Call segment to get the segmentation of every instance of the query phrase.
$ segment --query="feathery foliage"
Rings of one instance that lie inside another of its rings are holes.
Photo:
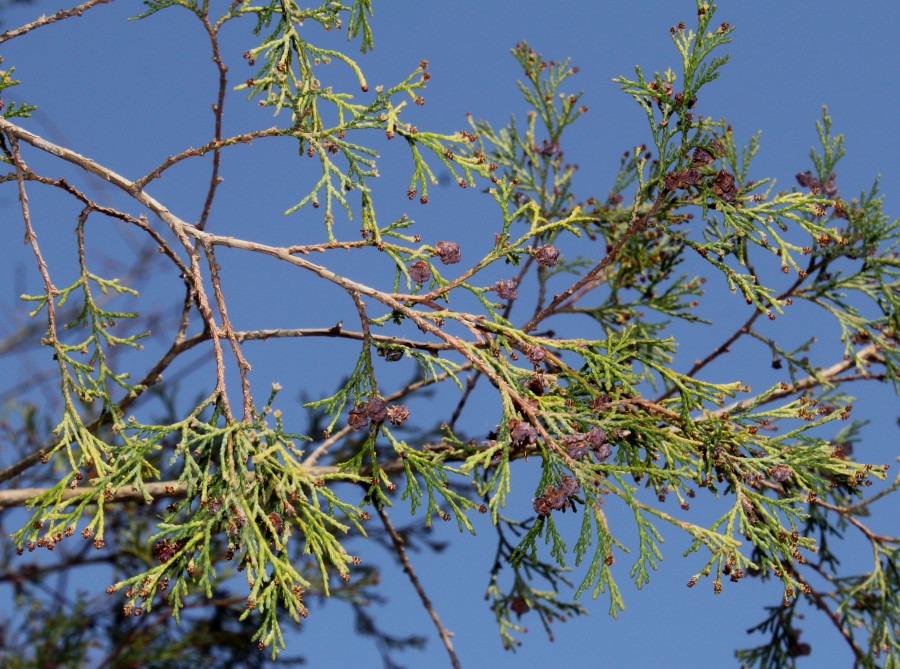
[[[184,618],[184,636],[152,628],[129,632],[146,654],[164,662],[179,637],[190,648],[223,645],[185,612],[208,605],[219,629],[238,630],[274,656],[285,647],[283,623],[307,617],[310,597],[332,595],[354,605],[360,629],[388,649],[421,642],[388,637],[362,608],[377,586],[377,573],[352,553],[380,537],[416,579],[392,519],[411,510],[420,530],[438,517],[474,534],[472,514],[485,513],[497,531],[497,547],[487,595],[506,648],[520,644],[520,617],[532,611],[545,627],[587,610],[566,594],[604,596],[614,617],[623,609],[622,580],[644,586],[664,555],[663,534],[683,532],[701,565],[688,586],[708,578],[715,591],[751,575],[778,582],[779,603],[756,629],[765,640],[737,655],[755,667],[791,666],[807,651],[794,624],[798,601],[811,601],[846,639],[860,665],[896,667],[900,658],[898,540],[869,529],[864,519],[875,500],[893,499],[900,478],[867,498],[866,487],[888,475],[885,464],[854,461],[850,446],[860,433],[844,383],[857,377],[897,385],[900,354],[898,223],[885,216],[877,186],[848,202],[839,194],[834,171],[845,150],[826,110],[817,125],[821,145],[796,189],[775,191],[774,181],[748,179],[759,138],[740,148],[727,121],[701,106],[705,88],[726,71],[732,27],[714,21],[716,7],[698,2],[696,27],[672,27],[675,69],[615,79],[646,117],[648,144],[625,154],[608,195],[584,195],[564,157],[568,128],[589,111],[569,88],[578,67],[544,58],[523,41],[511,51],[524,73],[518,87],[530,111],[499,126],[472,116],[467,131],[435,132],[408,123],[407,105],[421,105],[430,73],[424,60],[402,81],[370,90],[360,59],[315,41],[320,32],[342,29],[363,54],[375,47],[371,0],[303,7],[294,1],[229,3],[218,16],[200,0],[150,0],[140,19],[181,8],[201,22],[220,75],[214,140],[165,159],[146,175],[131,178],[28,131],[29,104],[6,102],[0,124],[6,188],[17,189],[26,239],[43,282],[23,296],[42,331],[34,336],[53,353],[61,408],[43,445],[23,439],[20,458],[0,474],[9,493],[30,473],[44,483],[26,495],[29,514],[11,538],[19,553],[53,547],[77,531],[108,557],[125,615]],[[219,234],[211,205],[220,191],[219,166],[233,147],[254,141],[291,142],[317,175],[297,166],[297,192],[283,225],[321,226],[314,243],[270,245],[249,226],[241,236]],[[359,330],[321,326],[318,312],[303,313],[306,330],[237,330],[221,260],[228,252],[269,256],[301,276],[312,295],[325,283],[342,293]],[[409,217],[387,218],[376,207],[382,150],[404,147],[409,199],[425,204],[442,168],[463,188],[485,192],[491,201],[493,244],[478,258],[448,230],[425,230]],[[162,349],[137,291],[93,265],[88,227],[109,216],[145,235],[184,283],[178,325]],[[324,353],[340,338],[358,347],[334,372],[335,392],[295,407],[272,389],[252,384],[250,341],[274,337],[318,337]],[[707,325],[698,307],[710,287],[750,306],[749,318],[725,343],[684,373],[674,367],[680,332]],[[42,249],[28,202],[47,186],[79,202],[71,282]],[[838,326],[844,356],[829,368],[810,361],[813,338],[794,350],[761,325],[805,301]],[[208,155],[214,170],[201,217],[191,222],[147,192],[168,169]],[[784,377],[769,390],[709,380],[703,370],[740,338],[756,339]],[[71,184],[28,167],[38,151],[100,176],[130,198],[131,210],[102,205]],[[168,400],[165,420],[151,419],[142,404],[175,391],[161,373],[190,355],[216,362],[197,402]],[[227,137],[222,133],[222,100],[235,88],[274,114],[276,126]],[[242,55],[255,73],[239,85],[231,81],[219,48],[220,30],[232,22],[258,41]],[[871,546],[871,571],[847,575],[830,547],[833,534],[847,531]],[[53,622],[62,640],[46,642],[83,661],[88,651],[76,623],[88,605],[80,602],[70,618]],[[511,494],[522,463],[540,473],[531,508],[523,509]],[[450,410],[435,420],[409,408],[425,393],[445,393]],[[377,281],[359,277],[332,259],[347,253],[381,273]],[[487,411],[496,430],[479,435],[459,415]],[[474,406],[473,387],[480,379],[491,387],[493,405]],[[689,508],[712,504],[719,516],[709,524],[692,520]],[[328,82],[337,65],[346,68],[355,91]],[[401,382],[393,363],[414,360],[414,379]],[[613,507],[628,510],[631,527],[609,521]],[[223,644],[230,664],[255,662]],[[11,69],[0,73],[0,92],[16,84]],[[592,324],[569,337],[569,318]],[[436,622],[453,662],[455,655],[446,630]],[[569,566],[580,566],[581,581],[570,583]],[[814,585],[810,572],[828,581],[828,591]],[[666,510],[666,499],[675,498],[682,512]]]

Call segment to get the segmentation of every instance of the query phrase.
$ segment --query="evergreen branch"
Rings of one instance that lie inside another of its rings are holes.
[[[631,237],[637,234],[648,225],[663,201],[664,191],[661,191],[647,213],[637,218],[631,223],[623,236],[613,246],[599,263],[583,277],[561,293],[555,296],[552,302],[520,329],[524,332],[529,332],[548,316],[555,312],[560,305],[573,294],[588,284],[596,280],[600,274],[615,258],[618,253]]]
[[[820,386],[830,386],[845,371],[858,365],[857,360],[847,359],[821,370],[817,374],[808,376],[793,383],[781,383],[775,388],[766,391],[756,397],[740,401],[710,413],[711,416],[731,415],[736,412],[740,412],[786,397]],[[878,345],[874,342],[861,349],[858,353],[858,360],[864,362],[883,362],[883,358]],[[873,378],[874,374],[870,376],[865,378]]]
[[[212,141],[169,157],[135,182],[11,123],[30,107],[7,103],[0,124],[0,160],[14,167],[0,182],[16,181],[26,233],[44,285],[29,301],[35,315],[46,307],[47,337],[59,367],[63,408],[51,441],[0,473],[2,482],[51,457],[60,469],[44,488],[0,492],[0,507],[29,505],[32,517],[12,538],[18,550],[52,546],[82,523],[95,548],[132,530],[137,559],[108,591],[124,590],[126,615],[149,612],[163,592],[175,618],[194,592],[211,598],[229,571],[222,563],[238,554],[248,593],[240,619],[256,618],[258,648],[284,649],[283,620],[306,617],[303,595],[315,587],[327,596],[334,576],[346,582],[358,561],[346,549],[348,533],[365,537],[366,504],[375,506],[396,554],[436,627],[455,666],[460,662],[386,511],[400,482],[409,510],[424,509],[423,528],[437,515],[471,531],[470,511],[490,512],[500,539],[488,592],[505,647],[517,645],[512,615],[534,611],[549,634],[552,620],[584,610],[559,598],[569,555],[589,568],[575,594],[608,592],[613,616],[624,607],[612,565],[626,546],[606,521],[605,499],[630,510],[638,549],[629,573],[640,587],[663,556],[661,528],[668,524],[687,534],[706,560],[699,576],[711,577],[715,591],[755,570],[781,580],[784,600],[756,630],[772,633],[766,645],[739,654],[750,661],[788,664],[804,650],[793,624],[799,592],[830,617],[862,663],[896,655],[897,538],[878,533],[859,519],[879,495],[851,504],[887,468],[848,460],[857,424],[823,437],[826,423],[850,417],[849,399],[834,388],[856,378],[897,380],[897,225],[884,217],[876,188],[847,205],[837,195],[833,168],[843,153],[843,137],[833,137],[827,111],[816,128],[824,151],[811,156],[815,171],[797,177],[810,192],[771,193],[773,181],[746,181],[758,140],[739,153],[730,126],[692,112],[698,91],[717,77],[728,59],[712,53],[730,40],[730,25],[711,26],[715,7],[698,1],[698,31],[670,28],[682,69],[616,80],[645,112],[657,160],[642,145],[623,157],[606,205],[574,199],[574,167],[563,161],[562,132],[588,109],[560,87],[578,68],[543,58],[522,42],[512,51],[526,75],[518,87],[532,112],[500,130],[470,119],[473,130],[449,135],[419,130],[399,118],[408,100],[423,105],[428,61],[387,91],[380,87],[364,103],[317,80],[322,65],[337,59],[367,93],[363,70],[348,54],[308,43],[304,20],[330,30],[349,20],[349,34],[371,49],[370,0],[302,8],[293,0],[256,3],[234,0],[215,21],[198,0],[149,0],[143,17],[170,6],[184,7],[204,23],[218,77]],[[294,209],[325,199],[325,242],[280,246],[208,232],[206,224],[218,195],[221,160],[227,147],[265,136],[291,136],[322,169]],[[83,230],[93,212],[105,213],[147,232],[182,273],[186,287],[174,341],[137,386],[111,364],[110,347],[138,349],[141,335],[114,329],[115,321],[139,316],[94,294],[135,294],[121,282],[92,270]],[[403,139],[411,154],[409,197],[425,203],[439,161],[465,189],[479,176],[491,178],[497,231],[494,246],[454,276],[439,266],[461,262],[456,242],[423,243],[406,216],[379,224],[369,179],[378,176],[377,151],[348,134],[376,129]],[[217,246],[273,258],[348,293],[361,324],[360,333],[334,327],[235,331],[230,319]],[[354,339],[362,345],[332,396],[305,402],[313,433],[324,427],[323,439],[307,453],[297,444],[310,438],[287,432],[273,403],[280,385],[257,410],[244,344],[261,338],[309,336]],[[683,375],[672,368],[678,342],[667,331],[669,316],[694,322],[702,281],[674,271],[686,259],[710,268],[756,308],[743,325]],[[263,96],[260,105],[291,109],[292,126],[224,138],[222,124],[227,78],[217,32],[227,20],[250,14],[262,41],[243,55],[251,66],[264,59],[256,77],[237,87]],[[62,289],[54,287],[34,229],[25,186],[32,181],[53,185],[85,205],[76,218],[78,278]],[[216,386],[185,415],[146,425],[123,412],[157,383],[173,359],[211,339]],[[756,324],[762,312],[771,319],[794,299],[805,299],[841,328],[846,360],[821,371],[791,349]],[[184,247],[177,253],[148,220],[98,205],[63,180],[40,178],[25,166],[19,143],[29,144],[108,181],[158,217]],[[723,407],[737,393],[751,394],[741,383],[711,383],[695,377],[746,334],[788,363],[790,381]],[[144,189],[182,160],[212,152],[212,170],[196,226],[177,216]],[[447,380],[463,392],[449,423],[407,441],[399,429],[410,409],[386,403]],[[876,562],[868,574],[838,577],[829,537],[852,525],[872,544]],[[538,459],[541,477],[531,504],[536,520],[514,525],[501,516],[516,477],[511,462]],[[482,441],[456,430],[456,423],[481,375],[491,384],[498,422]],[[382,259],[394,284],[365,283],[308,258],[313,250],[332,260],[337,248]],[[730,504],[709,526],[685,522],[660,507],[670,494],[687,510],[697,488]],[[588,314],[598,334],[588,341],[533,331],[551,315],[565,312]],[[387,362],[410,358],[418,375],[385,399],[373,350]],[[564,258],[555,242],[585,235],[607,248],[597,258]],[[122,519],[120,503],[171,498],[158,520]],[[537,298],[529,321],[519,328],[509,319],[520,285],[530,280]],[[241,381],[242,416],[236,419],[227,393],[226,341]],[[759,255],[779,257],[782,272],[799,277],[778,297]],[[836,592],[814,592],[796,569],[818,550],[817,570]],[[361,239],[338,239],[334,204],[350,218],[360,213]],[[583,511],[579,538],[571,548],[565,531],[566,511]],[[482,277],[500,261],[522,268],[491,286]],[[362,501],[342,497],[343,482],[364,490]],[[567,289],[549,298],[552,282],[568,272]],[[510,589],[497,576],[504,562],[514,568]],[[687,231],[688,211],[699,211],[700,231]],[[201,315],[203,332],[187,336],[195,310]],[[61,340],[58,330],[81,326],[86,333]],[[422,341],[388,329],[417,326]],[[485,501],[479,505],[461,483],[469,480]],[[504,522],[520,541],[514,545],[500,530]],[[622,207],[624,188],[634,188],[631,205]],[[448,306],[454,294],[473,309]],[[17,84],[2,71],[0,90]],[[472,369],[465,389],[458,374]]]

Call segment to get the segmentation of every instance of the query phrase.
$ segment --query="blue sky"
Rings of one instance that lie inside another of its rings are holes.
[[[375,51],[357,59],[372,86],[399,82],[427,57],[432,75],[423,107],[409,110],[421,127],[449,132],[464,128],[467,111],[498,126],[525,109],[514,83],[520,72],[508,49],[524,39],[548,59],[571,59],[581,70],[569,85],[591,109],[572,129],[566,156],[582,166],[575,185],[584,196],[605,197],[622,152],[646,140],[643,112],[610,80],[641,65],[647,73],[680,65],[667,29],[681,20],[694,26],[695,3],[688,0],[547,3],[532,0],[440,3],[397,1],[375,4]],[[735,25],[730,62],[699,100],[701,113],[727,117],[741,140],[762,129],[762,146],[752,171],[756,178],[775,177],[785,189],[794,184],[794,174],[810,168],[809,148],[817,142],[814,124],[827,104],[837,132],[846,134],[847,154],[838,169],[840,190],[849,200],[881,174],[889,214],[898,211],[900,130],[897,123],[900,4],[892,1],[801,3],[759,1],[720,3],[717,18]],[[2,56],[24,83],[11,94],[40,108],[24,126],[135,179],[168,156],[209,139],[215,74],[199,23],[183,11],[169,10],[142,21],[126,22],[142,5],[120,1],[4,44]],[[749,579],[714,598],[708,582],[689,591],[684,585],[697,566],[680,558],[685,542],[673,534],[661,569],[641,592],[625,586],[626,610],[617,621],[606,616],[607,600],[583,601],[593,614],[556,626],[556,642],[548,643],[536,620],[522,619],[532,630],[515,656],[502,650],[483,597],[493,553],[489,527],[482,525],[483,539],[457,535],[453,524],[435,531],[452,546],[442,553],[411,555],[466,667],[534,667],[563,662],[602,666],[734,666],[733,648],[758,643],[743,632],[762,618],[762,605],[778,601],[778,588],[765,590]],[[225,155],[225,188],[210,225],[218,232],[278,241],[319,235],[319,223],[308,211],[284,218],[281,213],[301,198],[311,167],[297,160],[292,144],[259,141]],[[328,327],[336,320],[328,292],[310,294],[294,276],[256,261],[235,258],[224,277],[236,320],[248,327]],[[436,190],[428,207],[408,204],[403,186],[408,165],[400,152],[384,151],[386,182],[402,186],[384,195],[385,218],[407,212],[440,238],[448,230],[472,241],[493,230],[479,195],[449,187]],[[314,611],[287,651],[305,653],[312,666],[373,666],[370,643],[354,636],[345,606],[333,602]],[[303,389],[325,393],[332,368],[314,351],[271,342],[248,348],[258,387],[280,380],[288,403]],[[384,570],[386,605],[376,611],[382,625],[398,634],[416,631],[429,637],[428,649],[399,658],[409,666],[446,666],[446,657],[407,581],[397,569]],[[0,269],[0,306],[8,314],[1,337],[25,320],[17,295],[37,291],[36,274],[22,248],[13,188],[0,190],[0,203],[8,223],[0,233],[12,261]],[[200,161],[170,172],[149,191],[187,221],[198,216],[209,169]],[[872,462],[888,462],[897,456],[897,400],[887,387],[866,392],[872,407],[864,456]],[[72,226],[71,210],[51,198],[33,202],[41,221],[40,239],[65,267]],[[815,652],[805,666],[847,666],[851,658],[820,614],[810,612],[804,636]],[[226,102],[226,135],[284,122],[235,91]],[[236,22],[225,31],[225,53],[235,85],[251,73],[240,54],[254,45],[248,22]],[[746,357],[714,369],[715,380],[753,379],[760,366],[749,349]],[[43,363],[36,352],[19,359],[0,358],[2,374],[22,378]],[[0,13],[6,29],[58,6],[40,2]],[[148,301],[180,283],[170,272],[140,288]],[[84,184],[98,200],[124,206],[125,198],[97,180]],[[688,364],[702,347],[722,337],[713,329],[688,342],[681,359]],[[517,495],[520,517],[527,513],[534,484],[525,471]],[[78,179],[69,168],[33,154],[36,168]],[[132,237],[125,231],[103,260],[113,268]],[[730,332],[747,314],[725,309],[722,328]],[[368,562],[387,562],[375,547],[359,547]],[[900,533],[897,517],[881,519],[884,534]],[[200,387],[208,378],[208,367],[186,378]],[[327,75],[346,81],[341,65],[331,65]],[[620,577],[627,584],[629,563],[622,559]],[[495,415],[472,416],[489,427]],[[302,320],[309,312],[321,316],[320,323]]]

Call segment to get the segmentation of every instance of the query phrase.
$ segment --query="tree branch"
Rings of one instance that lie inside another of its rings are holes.
[[[833,624],[848,644],[856,659],[857,664],[865,659],[865,654],[855,641],[850,631],[843,623],[837,612],[832,611],[822,595],[810,585],[797,569],[792,569],[793,575],[798,581],[805,586],[804,591],[807,596],[811,599],[815,606],[823,612]]]
[[[404,570],[438,631],[450,658],[451,665],[456,669],[461,669],[461,665],[457,656],[451,640],[452,634],[443,625],[430,599],[421,584],[410,562],[402,539],[394,527],[380,502],[376,502],[375,506],[378,514],[384,526],[391,538],[398,559],[402,565]]]
[[[50,16],[43,15],[39,18],[18,28],[4,32],[0,37],[0,43],[19,36],[37,28],[73,16],[80,16],[85,11],[97,5],[111,2],[114,0],[89,0],[71,9],[61,10]]]
[[[757,396],[753,398],[739,401],[728,406],[710,413],[711,416],[720,416],[724,414],[742,410],[748,406],[764,404],[780,399],[829,382],[835,379],[838,375],[857,364],[856,360],[851,358],[835,364],[814,376],[810,375],[792,384],[782,383],[780,387]],[[873,342],[858,352],[857,360],[880,362],[884,361],[877,344]]]
[[[584,286],[595,280],[598,275],[612,262],[629,239],[636,234],[646,226],[658,210],[664,197],[665,191],[661,188],[658,196],[646,214],[633,221],[621,238],[613,246],[599,263],[579,280],[567,289],[554,297],[550,304],[537,314],[526,324],[521,329],[526,333],[532,330],[543,320],[554,312],[558,306],[564,302],[573,294]]]

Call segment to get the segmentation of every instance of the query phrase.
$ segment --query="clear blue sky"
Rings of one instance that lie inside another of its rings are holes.
[[[464,128],[466,111],[497,125],[525,110],[514,82],[520,73],[508,49],[523,38],[548,59],[570,58],[582,69],[569,86],[582,90],[590,112],[573,127],[566,158],[582,166],[576,183],[582,196],[606,196],[621,153],[646,140],[644,114],[610,79],[631,74],[637,63],[648,73],[680,65],[667,29],[681,20],[694,26],[694,0],[547,3],[535,0],[442,3],[400,1],[375,3],[375,51],[358,59],[372,86],[399,82],[427,57],[432,75],[424,107],[410,109],[420,127],[450,132]],[[889,213],[900,211],[900,180],[897,67],[900,62],[900,4],[893,0],[807,3],[758,0],[721,3],[717,17],[734,25],[732,56],[720,79],[707,87],[698,111],[727,118],[743,140],[762,129],[762,146],[753,171],[756,178],[775,177],[788,189],[795,173],[812,168],[808,158],[822,104],[828,105],[836,131],[846,134],[847,155],[839,167],[838,184],[846,199],[856,195],[880,173]],[[119,1],[5,44],[2,55],[23,82],[10,96],[38,105],[39,111],[22,125],[135,179],[170,155],[209,140],[215,75],[200,24],[184,11],[168,10],[146,20],[126,22],[142,5]],[[608,600],[583,601],[593,614],[555,626],[556,642],[549,643],[534,618],[521,621],[533,629],[516,655],[503,651],[483,596],[493,555],[490,527],[481,525],[483,537],[457,536],[454,523],[434,533],[452,546],[441,554],[414,553],[412,557],[466,667],[619,666],[735,666],[733,648],[760,643],[743,632],[762,618],[762,605],[778,602],[778,586],[764,591],[749,578],[715,598],[707,581],[690,590],[684,586],[697,564],[681,560],[684,540],[672,534],[663,566],[641,593],[627,586],[628,559],[619,562],[627,609],[617,621],[607,617]],[[312,165],[297,161],[292,144],[260,141],[225,155],[225,189],[210,224],[214,231],[267,240],[309,239],[320,232],[319,221],[309,212],[282,219],[279,214],[300,199]],[[290,290],[296,278],[237,258],[224,277],[239,327],[323,327],[333,324],[327,294],[285,293],[271,289],[276,282]],[[477,194],[437,188],[427,209],[409,204],[404,195],[407,164],[399,152],[384,151],[386,181],[400,184],[394,194],[385,194],[384,218],[408,212],[440,238],[449,230],[475,237],[485,209]],[[313,667],[378,666],[369,641],[354,636],[347,609],[338,602],[313,609],[302,634],[292,636],[288,653],[304,653]],[[357,546],[366,561],[385,564],[385,605],[374,610],[382,626],[398,634],[418,632],[429,637],[428,649],[399,657],[408,667],[447,666],[445,653],[403,574],[389,566],[377,547]],[[276,379],[286,387],[283,404],[289,405],[304,387],[326,392],[330,370],[310,348],[295,356],[289,345],[271,342],[248,348],[258,388]],[[0,241],[17,254],[0,269],[0,306],[8,316],[0,338],[23,321],[17,295],[38,290],[31,259],[23,253],[13,187],[0,190],[0,206],[6,215]],[[148,190],[187,221],[199,214],[209,173],[205,162],[170,172]],[[897,456],[897,398],[885,387],[867,396],[876,403],[865,459],[888,462]],[[813,644],[813,655],[799,666],[850,666],[850,655],[820,613],[810,612],[803,639]],[[226,136],[273,124],[271,116],[237,91],[226,101]],[[51,253],[71,244],[72,215],[33,201],[41,220],[39,234]],[[255,44],[246,21],[226,29],[225,52],[234,84],[253,74],[240,55]],[[5,30],[59,6],[40,1],[0,13]],[[26,376],[42,360],[37,354],[25,359],[0,359],[3,378]],[[527,517],[534,490],[530,479],[514,492],[519,504],[509,515]],[[96,180],[85,187],[100,200],[124,206],[125,198]],[[754,368],[717,368],[718,380],[751,379],[760,363],[750,356]],[[179,282],[170,274],[142,288],[146,300]],[[53,175],[73,172],[64,166],[34,155],[34,164]],[[881,532],[898,534],[900,521],[883,517]],[[321,309],[322,322],[303,320],[310,308]],[[722,323],[730,333],[743,312]],[[331,66],[338,81],[346,81],[341,65]],[[198,385],[210,377],[196,373],[189,378]],[[714,331],[698,347],[721,339]]]

